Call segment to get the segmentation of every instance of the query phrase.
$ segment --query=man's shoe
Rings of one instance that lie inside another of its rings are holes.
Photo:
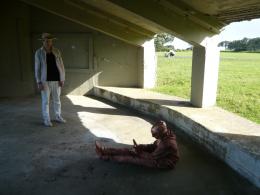
[[[60,116],[58,116],[57,118],[56,116],[56,121],[60,123],[66,123],[66,120],[64,119]]]
[[[44,125],[47,127],[52,127],[54,125],[50,122],[52,121],[46,120],[44,120]]]

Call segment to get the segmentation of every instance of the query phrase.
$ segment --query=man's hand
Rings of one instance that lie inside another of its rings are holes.
[[[40,81],[38,84],[37,82],[38,88],[40,91],[44,90],[44,87],[42,83]]]
[[[64,86],[64,81],[59,81],[59,86],[62,87]]]

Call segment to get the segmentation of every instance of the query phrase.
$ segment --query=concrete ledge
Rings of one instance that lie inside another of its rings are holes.
[[[204,109],[192,107],[188,101],[184,99],[172,96],[165,95],[149,91],[144,89],[128,88],[102,87],[94,87],[94,94],[98,96],[119,104],[130,107],[149,115],[159,117],[177,126],[185,133],[198,143],[203,145],[213,154],[227,163],[231,167],[260,188],[260,125],[226,111],[218,107],[213,107]]]

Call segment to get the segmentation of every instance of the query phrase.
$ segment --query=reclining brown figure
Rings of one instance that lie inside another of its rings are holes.
[[[157,121],[151,129],[152,136],[157,140],[152,144],[146,144],[148,145],[141,144],[137,144],[133,139],[134,145],[131,149],[125,148],[106,148],[96,141],[96,152],[101,159],[106,160],[110,160],[123,163],[130,163],[144,166],[153,168],[170,169],[174,168],[179,158],[179,154],[177,146],[176,137],[171,130],[167,128],[165,121]]]

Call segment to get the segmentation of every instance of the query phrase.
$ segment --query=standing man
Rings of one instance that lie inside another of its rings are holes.
[[[43,121],[45,126],[49,127],[53,126],[50,119],[49,109],[49,105],[50,93],[52,96],[53,104],[55,116],[55,120],[60,123],[65,123],[66,121],[62,118],[61,113],[61,104],[60,99],[61,89],[64,85],[65,77],[65,70],[60,51],[56,48],[53,47],[53,40],[56,39],[54,36],[48,33],[43,33],[40,40],[44,41],[43,42],[43,46],[36,51],[35,56],[35,76],[38,88],[41,92],[42,104],[42,111]]]

